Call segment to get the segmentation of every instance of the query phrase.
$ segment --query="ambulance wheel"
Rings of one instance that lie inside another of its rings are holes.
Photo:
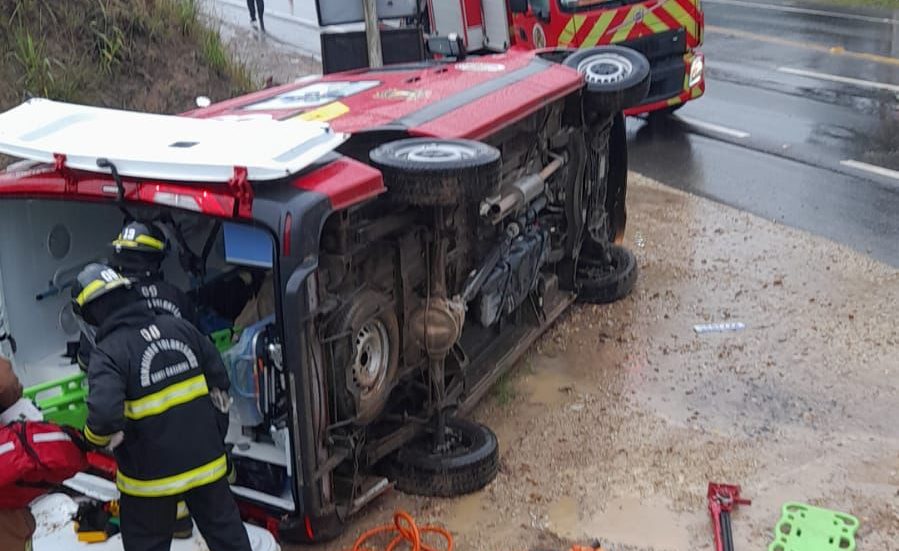
[[[645,56],[635,50],[622,46],[607,45],[580,50],[566,58],[563,64],[576,70],[583,75],[586,83],[584,98],[584,105],[588,111],[609,114],[617,112],[640,104],[647,95],[650,85],[650,65]]]
[[[398,320],[392,304],[383,294],[368,290],[363,290],[352,298],[333,318],[329,333],[336,337],[332,349],[337,406],[339,413],[345,418],[353,418],[358,425],[369,424],[381,413],[396,382],[398,370],[400,341]]]
[[[636,259],[633,253],[626,248],[619,245],[611,244],[605,247],[598,246],[592,239],[588,238],[579,258],[577,270],[578,300],[594,304],[605,304],[615,302],[629,295],[635,286],[638,276],[638,269]]]
[[[386,143],[371,151],[370,158],[383,174],[389,197],[396,201],[415,206],[454,206],[467,198],[478,200],[499,193],[501,170],[500,152],[496,148],[477,141],[456,139],[413,138]]]
[[[478,491],[487,485],[496,477],[499,467],[498,442],[496,435],[487,427],[481,424],[457,418],[448,418],[446,422],[447,440],[446,449],[435,452],[433,430],[424,431],[386,460],[388,477],[396,483],[396,488],[405,493],[433,497],[454,497]]]

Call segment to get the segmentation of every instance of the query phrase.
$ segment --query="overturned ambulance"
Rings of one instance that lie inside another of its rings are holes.
[[[197,326],[219,346],[229,368],[235,405],[228,440],[236,473],[233,487],[244,515],[288,541],[317,542],[339,535],[351,515],[388,489],[445,497],[478,490],[491,481],[498,470],[498,442],[491,429],[463,418],[496,381],[573,301],[610,302],[627,295],[636,280],[635,256],[619,245],[625,226],[626,158],[622,110],[643,100],[649,85],[648,63],[637,53],[617,46],[579,50],[512,51],[483,57],[402,65],[318,77],[219,103],[175,117],[100,109],[35,99],[0,115],[0,152],[20,159],[0,175],[0,286],[4,317],[0,331],[12,337],[0,345],[26,384],[63,395],[83,393],[71,356],[79,332],[68,305],[68,285],[84,264],[106,258],[109,242],[129,218],[156,225],[174,245],[165,264],[165,275],[198,305]],[[593,77],[615,67],[624,55],[640,73],[625,90]],[[79,412],[53,402],[76,425]]]

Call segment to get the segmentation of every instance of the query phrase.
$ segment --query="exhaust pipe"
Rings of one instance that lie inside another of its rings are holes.
[[[481,204],[480,211],[481,215],[489,219],[494,224],[498,223],[511,213],[528,204],[545,192],[545,183],[555,172],[565,164],[565,157],[558,156],[538,173],[527,175],[503,188],[498,197],[485,199]]]

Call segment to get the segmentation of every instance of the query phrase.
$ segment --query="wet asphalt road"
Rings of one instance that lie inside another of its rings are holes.
[[[706,96],[683,107],[672,119],[648,121],[636,118],[628,120],[632,169],[665,183],[840,242],[890,264],[899,267],[899,10],[867,10],[806,3],[765,4],[755,0],[705,0],[706,28],[705,43],[707,87]]]

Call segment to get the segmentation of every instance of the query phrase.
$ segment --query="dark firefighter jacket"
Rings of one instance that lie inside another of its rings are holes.
[[[196,325],[196,318],[192,303],[185,293],[175,286],[161,279],[155,278],[141,280],[135,287],[142,300],[159,315],[169,315],[186,320]],[[86,336],[81,335],[76,357],[79,367],[85,372],[90,362],[91,351],[93,347]]]
[[[85,432],[86,439],[98,446],[107,445],[115,433],[124,431],[124,441],[114,450],[118,465],[117,484],[120,491],[129,495],[145,497],[172,496],[216,481],[225,475],[227,469],[220,414],[213,404],[208,391],[213,388],[228,390],[229,382],[223,363],[214,345],[189,323],[171,316],[161,316],[148,309],[145,302],[139,301],[120,310],[103,322],[97,332],[97,342],[88,371],[89,389],[88,406],[89,412]]]

